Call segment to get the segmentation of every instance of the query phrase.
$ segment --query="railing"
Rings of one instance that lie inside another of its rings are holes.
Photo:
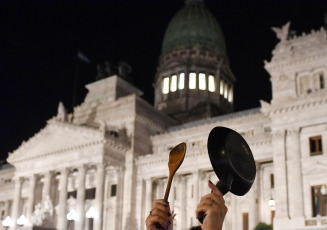
[[[308,227],[319,227],[324,226],[322,227],[327,227],[327,216],[324,216],[322,217],[318,215],[319,216],[305,219],[305,226]]]

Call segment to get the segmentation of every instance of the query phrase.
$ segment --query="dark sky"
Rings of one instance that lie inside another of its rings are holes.
[[[113,65],[123,60],[132,66],[132,77],[136,86],[144,92],[144,98],[153,104],[153,83],[164,32],[171,18],[184,4],[184,0],[112,0],[102,1],[42,0],[38,1],[30,0],[17,1],[13,0],[0,1],[0,88],[0,160],[6,158],[8,153],[17,149],[23,140],[27,140],[45,126],[47,120],[56,115],[59,100],[63,102],[69,112],[72,111],[74,76],[78,73],[76,105],[82,102],[86,93],[84,85],[95,80],[97,64],[108,59]],[[318,0],[312,1],[275,0],[254,1],[236,0],[230,1],[206,0],[206,6],[216,17],[224,32],[231,68],[237,79],[235,87],[235,109],[238,111],[259,106],[259,100],[271,101],[271,86],[268,73],[263,69],[263,60],[271,60],[271,52],[278,41],[274,33],[270,28],[274,26],[280,27],[291,20],[291,29],[300,33],[320,29],[324,24],[324,11],[327,7],[327,1]],[[78,72],[76,66],[78,48],[91,60],[91,64],[79,63]]]

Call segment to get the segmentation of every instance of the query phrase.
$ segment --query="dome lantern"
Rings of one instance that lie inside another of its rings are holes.
[[[165,32],[162,46],[162,50],[155,79],[155,107],[178,120],[182,123],[214,116],[229,113],[233,111],[233,91],[235,79],[229,67],[229,62],[226,53],[226,47],[224,37],[220,26],[215,18],[206,8],[203,0],[186,0],[183,8],[177,12],[170,22]]]

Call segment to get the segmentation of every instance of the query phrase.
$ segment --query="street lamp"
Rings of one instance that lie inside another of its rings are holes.
[[[26,224],[27,222],[27,220],[25,216],[23,215],[22,215],[16,220],[18,221],[16,221],[19,226],[22,226]]]
[[[271,207],[275,206],[275,199],[274,201],[273,197],[271,197],[268,202],[268,205]]]
[[[96,212],[94,207],[92,206],[91,206],[86,213],[86,217],[87,217],[89,221],[88,225],[89,223],[89,225],[88,229],[91,230],[93,230],[93,222],[96,215]]]
[[[74,221],[77,220],[78,216],[75,210],[75,209],[72,208],[67,214],[68,225],[67,229],[68,227],[68,230],[70,230],[74,229]]]
[[[91,206],[86,213],[86,217],[89,218],[95,218],[96,212],[94,207],[92,206]]]
[[[12,225],[12,221],[10,216],[7,216],[2,222],[2,224],[6,229]]]
[[[72,220],[73,221],[77,220],[77,216],[78,217],[76,212],[75,209],[71,209],[68,213],[67,216],[67,220]]]

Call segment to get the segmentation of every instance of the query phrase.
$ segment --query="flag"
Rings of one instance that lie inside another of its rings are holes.
[[[84,53],[80,51],[78,51],[78,55],[77,55],[80,60],[89,64],[90,64],[90,61]]]

